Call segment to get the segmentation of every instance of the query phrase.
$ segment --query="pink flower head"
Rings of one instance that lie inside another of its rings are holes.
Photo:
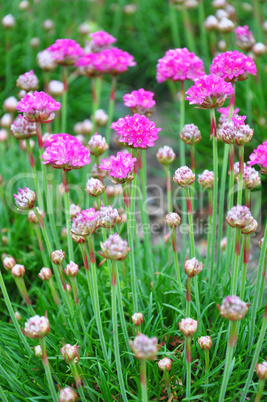
[[[34,123],[27,121],[20,113],[11,125],[10,129],[13,133],[15,138],[20,139],[27,139],[32,137],[36,135],[37,134],[37,130],[36,123]]]
[[[99,216],[100,212],[95,210],[94,208],[88,208],[90,209],[82,210],[80,214],[79,212],[76,217],[77,218],[73,218],[71,230],[71,233],[75,235],[82,236],[87,236],[93,234],[99,226]]]
[[[254,45],[255,41],[252,31],[250,31],[248,26],[247,25],[243,26],[238,26],[234,31],[236,34],[236,44],[244,50],[248,50]]]
[[[55,115],[54,111],[59,110],[61,106],[60,102],[56,102],[52,97],[44,92],[34,91],[36,92],[26,94],[18,103],[16,108],[18,112],[24,113],[24,117],[30,122],[44,123],[48,123],[54,119]]]
[[[107,74],[116,75],[121,74],[127,71],[129,67],[135,66],[136,62],[134,61],[134,57],[127,52],[115,47],[109,49],[105,49],[96,55],[98,56],[94,60],[94,65],[97,71],[101,72],[103,74]]]
[[[155,123],[150,120],[144,115],[135,114],[132,116],[128,116],[128,115],[124,118],[120,118],[118,121],[111,124],[111,128],[114,129],[119,137],[118,141],[124,143],[128,146],[132,148],[140,148],[145,149],[148,147],[153,147],[155,144],[155,142],[158,138],[158,132],[161,131],[161,128],[156,128]]]
[[[50,143],[48,147],[46,144],[46,149],[42,157],[44,159],[43,164],[47,164],[51,163],[54,168],[61,168],[66,171],[74,169],[78,169],[90,163],[90,151],[84,146],[75,138],[64,134],[54,134],[51,142],[51,138],[46,141]]]
[[[184,99],[189,100],[189,104],[193,104],[200,105],[197,107],[204,109],[214,108],[221,107],[224,103],[225,99],[235,91],[231,83],[224,82],[224,79],[213,74],[209,74],[195,80],[194,84],[188,89],[186,93],[187,97]]]
[[[115,178],[114,183],[123,183],[127,181],[132,180],[133,176],[132,175],[135,163],[137,160],[136,158],[132,157],[132,155],[126,152],[118,152],[116,156],[112,155],[109,159],[102,159],[101,163],[99,166],[100,169],[108,171],[108,174],[111,178]]]
[[[107,49],[111,47],[111,45],[117,41],[117,39],[108,33],[104,31],[99,31],[95,32],[88,35],[92,38],[90,45],[91,45],[91,50],[94,52],[98,52],[104,49]]]
[[[166,52],[163,58],[158,60],[156,77],[158,82],[161,83],[168,79],[175,81],[194,80],[200,77],[205,74],[204,69],[203,61],[192,52],[191,52],[186,48],[171,49]]]
[[[96,67],[96,61],[99,56],[99,53],[95,53],[91,53],[82,55],[75,63],[74,65],[76,68],[77,66],[80,73],[81,74],[88,77],[92,77],[95,76],[100,75],[103,73],[101,69],[99,69],[99,64],[97,69]]]
[[[234,82],[243,80],[247,79],[249,74],[257,75],[256,65],[252,59],[244,54],[236,50],[234,51],[229,51],[220,54],[213,59],[212,64],[210,68],[210,72],[222,78],[228,82]]]
[[[228,122],[229,120],[230,106],[226,107],[223,107],[216,110],[220,113],[221,113],[221,116],[219,118],[218,125],[219,127],[224,123]],[[232,117],[236,117],[239,111],[239,108],[235,108],[232,113]]]
[[[233,122],[235,127],[239,127],[240,125],[244,125],[244,121],[246,120],[247,116],[243,115],[244,116],[240,116],[232,117],[231,120]]]
[[[249,157],[250,160],[247,164],[251,166],[256,164],[259,165],[261,167],[262,173],[267,174],[267,143],[266,141],[262,143],[264,144],[259,145]]]
[[[84,54],[84,51],[79,44],[75,41],[71,39],[57,39],[55,43],[47,48],[47,49],[51,54],[51,56],[55,59],[58,64],[65,65],[71,65],[75,63],[78,59],[78,58]]]
[[[37,89],[39,81],[33,70],[28,71],[30,72],[25,72],[25,73],[19,76],[16,82],[17,87],[18,87],[23,90],[28,91]]]
[[[154,106],[156,102],[153,99],[154,93],[149,91],[145,91],[142,87],[141,89],[134,91],[133,91],[129,94],[125,94],[123,97],[124,102],[125,106],[130,107],[133,113],[145,114],[150,113],[150,109]]]

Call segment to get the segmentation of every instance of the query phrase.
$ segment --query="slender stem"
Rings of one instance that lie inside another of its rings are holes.
[[[267,264],[267,255],[265,255],[265,258],[263,271],[261,280],[260,291],[259,298],[258,302],[260,306],[262,302],[263,293],[264,289],[266,272]]]
[[[92,134],[94,134],[96,129],[96,121],[95,114],[100,104],[100,98],[102,82],[102,77],[100,76],[91,79],[92,91],[92,124],[93,122]]]
[[[259,383],[257,393],[255,400],[255,402],[260,402],[261,400],[262,395],[263,393],[265,382],[265,380],[261,379],[259,379]]]
[[[55,288],[52,278],[50,278],[47,282],[49,287],[54,301],[56,305],[60,305],[61,304],[60,301],[59,297]]]
[[[195,256],[195,248],[194,237],[193,220],[193,216],[192,205],[191,201],[190,190],[188,186],[186,186],[185,189],[186,195],[186,199],[188,216],[189,230],[190,248],[190,258],[196,257]]]
[[[74,257],[73,244],[71,237],[71,232],[70,234],[71,227],[70,208],[69,193],[68,174],[66,171],[62,170],[62,175],[64,190],[64,202],[65,212],[67,231],[68,251],[69,261],[74,261]]]
[[[191,388],[191,336],[187,336],[186,338],[185,336],[186,355],[186,368],[187,366],[186,373],[186,397],[189,402],[190,402]]]
[[[244,300],[245,290],[246,278],[248,259],[249,261],[249,249],[250,239],[250,235],[244,235],[244,247],[243,262],[242,267],[243,265],[242,272],[242,278],[240,296],[241,300]]]
[[[172,200],[172,196],[171,181],[171,177],[169,164],[168,166],[164,166],[166,177],[166,187],[167,191],[168,207],[168,212],[172,212],[173,211]]]
[[[117,265],[116,261],[112,260],[111,279],[112,307],[112,319],[113,329],[114,349],[116,366],[121,393],[122,395],[123,401],[128,401],[126,394],[125,386],[122,372],[122,368],[121,364],[119,346],[118,334],[117,311],[117,302],[116,298],[117,286]]]
[[[208,189],[208,197],[209,201],[208,212],[208,231],[207,248],[207,252],[205,265],[207,270],[209,269],[210,257],[211,237],[211,233],[212,233],[211,229],[212,221],[213,200],[213,198],[212,189]]]
[[[228,207],[228,211],[233,207],[234,199],[234,169],[233,171],[234,163],[234,145],[230,145],[229,149],[230,159],[230,169],[229,190]],[[232,256],[233,247],[233,243],[231,240],[231,228],[228,224],[227,227],[227,240],[226,261],[226,267],[230,267]]]
[[[182,12],[184,27],[184,31],[186,39],[188,49],[192,52],[196,52],[196,48],[193,30],[192,31],[192,26],[190,20],[190,19],[187,8],[182,3]]]
[[[182,285],[180,273],[178,258],[177,249],[176,240],[176,236],[175,229],[172,229],[172,244],[173,256],[174,260],[175,268],[176,273],[179,287],[180,292],[182,295]]]
[[[244,145],[240,146],[239,147],[239,171],[238,188],[238,192],[237,205],[241,205],[242,203],[242,194],[243,184],[244,166]]]
[[[48,362],[46,345],[45,338],[40,338],[40,343],[42,350],[42,355],[43,363],[45,370],[47,380],[49,388],[53,402],[57,402],[58,400],[58,399],[53,382],[53,381],[49,364]]]
[[[186,290],[186,317],[190,317],[190,309],[191,297],[191,293],[192,277],[191,279],[188,275],[187,277]]]
[[[250,208],[251,200],[251,190],[249,189],[245,189],[245,202],[247,207]]]
[[[105,136],[107,144],[109,144],[110,138],[110,126],[112,122],[113,118],[114,107],[115,101],[116,83],[116,76],[112,75],[111,89],[109,101],[108,114],[108,120],[106,128],[106,132]]]
[[[217,220],[217,212],[218,190],[218,153],[217,148],[216,127],[216,123],[215,110],[210,108],[211,128],[211,132],[213,144],[213,169],[214,175],[213,198],[213,204],[212,225],[212,229],[211,252],[211,258],[210,281],[210,285],[212,288],[213,282],[214,267],[216,266],[215,255],[216,240]]]
[[[205,372],[207,372],[209,368],[209,350],[204,350],[205,362]]]
[[[205,15],[204,8],[204,0],[199,0],[198,13],[198,18],[200,30],[200,37],[202,50],[204,51],[204,55],[208,62],[209,58],[209,51],[207,37],[207,32],[204,26]]]
[[[180,135],[182,131],[185,123],[185,98],[184,81],[181,81],[180,102],[179,101],[180,109],[180,120],[179,129],[179,133]],[[186,165],[185,152],[185,143],[179,137],[180,155],[181,166],[185,166]],[[183,227],[185,226],[186,222],[186,201],[183,197],[182,200],[182,215],[181,215]],[[187,241],[186,234],[183,230],[182,238],[182,242],[183,250],[185,250]]]
[[[70,361],[69,364],[76,385],[81,399],[84,402],[88,401],[87,400],[85,397],[81,380],[81,378],[78,371],[77,365],[74,361]]]
[[[15,282],[21,295],[28,307],[32,316],[36,315],[35,314],[35,312],[31,304],[26,287],[25,282],[23,277],[14,277]]]
[[[0,385],[0,395],[2,399],[3,402],[8,402],[8,400],[6,396],[2,387]]]
[[[164,375],[164,379],[166,390],[167,388],[168,398],[172,397],[171,396],[171,392],[170,383],[169,372],[166,370],[164,370],[163,377]]]
[[[62,79],[64,86],[64,91],[62,95],[61,112],[61,133],[66,133],[67,121],[67,108],[68,88],[68,84],[67,79],[68,81],[67,72],[67,68],[66,66],[62,66]]]
[[[147,381],[146,364],[146,360],[140,360],[140,377],[141,387],[142,397],[141,401],[144,402],[148,402],[147,389]]]
[[[177,19],[177,12],[175,7],[174,0],[169,0],[169,13],[171,25],[172,40],[175,47],[179,48],[180,46],[179,26]]]
[[[0,285],[1,289],[4,299],[5,303],[12,321],[14,325],[18,335],[22,343],[29,354],[30,355],[33,353],[25,337],[22,333],[19,325],[14,313],[14,311],[10,300],[8,294],[3,278],[1,271],[0,274]]]
[[[39,226],[35,225],[34,224],[34,228],[38,242],[39,248],[42,258],[43,262],[45,267],[49,267],[50,263],[45,252],[44,251],[44,247],[43,243],[42,236]]]
[[[238,268],[239,264],[238,263],[240,255],[241,237],[241,233],[240,229],[236,228],[235,231],[235,237],[234,235],[235,243],[235,248],[234,259],[232,275],[231,288],[231,295],[235,295],[237,290],[238,274]]]

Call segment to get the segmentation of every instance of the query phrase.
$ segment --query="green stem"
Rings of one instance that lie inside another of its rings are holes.
[[[146,364],[146,360],[140,360],[140,375],[141,389],[142,397],[141,401],[144,402],[148,402],[147,389],[147,381]]]
[[[100,76],[91,79],[92,91],[92,121],[93,125],[92,130],[92,134],[94,135],[96,127],[96,120],[95,115],[96,111],[99,107],[100,103],[100,99],[102,83],[102,77]]]
[[[239,171],[238,188],[238,192],[237,205],[242,205],[242,195],[243,183],[244,165],[244,145],[240,146],[239,147]]]
[[[2,387],[0,385],[0,395],[2,399],[3,402],[8,402],[8,400],[6,396]]]
[[[189,51],[196,53],[196,48],[194,36],[190,19],[187,8],[183,5],[182,6],[182,12],[184,27],[184,31],[186,39],[187,45],[187,49],[188,47]]]
[[[187,336],[186,338],[185,336],[186,355],[186,368],[187,366],[186,373],[186,397],[189,402],[190,402],[191,388],[191,336]]]
[[[15,282],[20,293],[30,311],[31,315],[34,316],[35,314],[35,312],[31,304],[26,287],[25,282],[23,277],[14,277]]]
[[[67,72],[67,68],[66,66],[62,66],[62,79],[64,86],[64,91],[62,95],[61,112],[61,133],[66,133],[67,121],[67,108],[68,88],[68,84],[67,79],[68,81]]]
[[[116,76],[112,75],[111,89],[109,101],[108,114],[108,121],[107,123],[105,136],[107,144],[109,144],[110,140],[110,126],[112,122],[113,118],[114,107],[115,101],[116,83]]]
[[[172,40],[175,47],[179,48],[180,46],[179,26],[177,19],[177,12],[175,7],[174,0],[169,0],[169,16],[171,24],[171,26]]]
[[[207,38],[207,34],[206,30],[204,26],[205,15],[204,8],[204,0],[199,0],[198,11],[198,18],[200,30],[200,37],[202,50],[204,51],[204,55],[207,60],[208,62],[209,60],[209,51]]]
[[[212,288],[213,282],[214,267],[216,266],[215,255],[216,240],[217,220],[217,212],[218,190],[218,152],[217,148],[216,127],[216,123],[215,110],[210,108],[211,128],[211,132],[213,144],[213,169],[214,175],[213,198],[213,205],[212,224],[212,228],[211,251],[211,258],[210,281],[210,285]]]
[[[212,189],[208,189],[208,196],[209,202],[208,211],[208,230],[207,247],[207,251],[206,260],[205,264],[206,270],[209,270],[210,259],[210,255],[211,249],[210,251],[211,243],[211,234],[212,218],[213,200],[213,196]]]
[[[230,169],[229,188],[228,209],[229,212],[233,206],[234,202],[234,173],[233,169],[234,163],[234,145],[231,144],[229,148],[230,160]],[[233,243],[231,240],[231,228],[228,224],[227,227],[227,239],[226,260],[226,267],[230,267],[232,256],[233,247]]]
[[[117,311],[117,302],[116,298],[117,286],[117,265],[116,261],[112,260],[111,278],[112,308],[112,319],[113,329],[114,349],[115,359],[118,378],[123,401],[128,401],[126,393],[124,381],[122,372],[122,368],[121,364],[119,346],[118,334]]]
[[[171,390],[170,385],[169,372],[166,370],[165,369],[163,374],[166,390],[167,388],[168,398],[172,397],[171,396]]]
[[[176,239],[175,229],[173,229],[171,230],[172,234],[172,242],[173,256],[175,265],[175,269],[177,277],[179,289],[180,291],[181,296],[182,294],[182,285],[180,273],[178,258],[177,250]]]
[[[168,166],[164,166],[166,177],[166,186],[167,190],[168,208],[168,212],[172,212],[173,210],[172,201],[172,197],[171,180],[170,167]]]
[[[182,131],[185,123],[185,98],[184,81],[181,81],[180,100],[179,104],[180,106],[180,120],[179,129],[179,133],[180,135]],[[186,165],[185,152],[185,143],[179,137],[180,155],[181,166],[185,166]],[[181,214],[183,228],[186,224],[186,201],[183,197],[182,200],[182,216]],[[187,237],[183,230],[182,239],[182,250],[186,250]],[[184,256],[184,251],[183,254]]]
[[[47,380],[50,392],[53,402],[57,402],[58,400],[58,399],[53,382],[53,381],[49,364],[48,362],[46,345],[45,338],[40,338],[40,343],[42,350],[42,355],[43,363],[45,370]]]
[[[64,170],[62,170],[62,175],[64,190],[64,202],[65,212],[67,231],[68,251],[69,261],[74,261],[74,257],[73,244],[71,237],[71,232],[70,234],[71,227],[70,206],[69,194],[68,173]]]
[[[6,287],[3,278],[1,271],[0,273],[0,285],[1,289],[4,299],[5,303],[12,321],[14,325],[18,335],[22,343],[29,354],[30,355],[33,353],[25,337],[22,333],[20,327],[16,318],[14,312],[12,305],[10,301]]]
[[[243,256],[242,273],[242,278],[240,296],[241,300],[244,300],[245,292],[246,277],[248,260],[249,258],[249,249],[250,239],[250,235],[244,235],[244,240],[243,238],[244,244],[244,252]]]
[[[77,366],[77,364],[73,362],[75,361],[70,361],[69,364],[76,385],[82,402],[86,402],[87,400],[85,397],[82,384],[81,382],[81,378],[78,371]]]
[[[261,379],[259,379],[259,384],[256,397],[255,400],[255,402],[260,402],[261,400],[262,395],[263,393],[265,382],[265,380]]]
[[[190,317],[190,308],[191,298],[191,294],[192,278],[188,276],[187,276],[186,293],[186,317]]]
[[[55,304],[59,306],[61,304],[60,301],[59,297],[55,288],[52,278],[47,281],[47,282],[51,292],[53,299],[55,303]]]
[[[39,226],[35,225],[34,226],[34,227],[36,235],[38,242],[39,248],[42,258],[44,266],[45,267],[49,267],[50,263],[44,251],[44,247],[42,239],[42,235]]]
[[[238,265],[240,255],[241,237],[241,233],[240,229],[236,228],[235,231],[234,239],[235,249],[234,258],[232,275],[231,288],[231,295],[236,295],[237,289],[238,276],[239,268],[238,270],[239,264]]]
[[[186,186],[185,189],[186,195],[186,199],[188,215],[189,232],[190,246],[190,258],[196,257],[195,256],[195,248],[194,237],[193,220],[193,216],[192,205],[191,201],[190,190],[188,186]]]

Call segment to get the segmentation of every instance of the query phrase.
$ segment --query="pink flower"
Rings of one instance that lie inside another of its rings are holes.
[[[133,113],[146,114],[150,111],[150,109],[154,106],[156,102],[153,99],[154,93],[149,91],[145,91],[142,87],[141,89],[134,91],[129,94],[125,94],[123,97],[124,102],[125,106],[130,107]]]
[[[116,156],[112,155],[109,159],[102,159],[101,163],[99,166],[100,169],[108,171],[108,174],[110,177],[115,179],[114,183],[123,183],[127,181],[133,179],[132,174],[135,163],[137,160],[136,158],[132,157],[132,155],[126,152],[118,152]]]
[[[262,143],[264,144],[259,145],[249,157],[250,160],[247,164],[251,166],[256,164],[260,166],[263,174],[264,173],[267,174],[267,141],[266,141]]]
[[[161,131],[161,128],[156,128],[155,123],[150,120],[144,115],[135,114],[132,116],[128,116],[128,115],[124,118],[120,118],[118,121],[111,124],[111,128],[114,129],[119,137],[118,141],[124,143],[128,146],[132,148],[140,148],[145,149],[148,147],[153,147],[155,144],[155,142],[158,138],[158,132]]]
[[[97,76],[102,74],[102,71],[98,71],[95,66],[96,60],[99,54],[100,53],[95,53],[91,53],[82,55],[75,63],[73,66],[78,67],[79,73],[83,75],[89,77]]]
[[[44,159],[43,164],[47,164],[51,163],[54,168],[61,168],[66,171],[74,169],[78,169],[90,163],[90,151],[84,146],[76,139],[66,134],[55,134],[45,142],[46,149],[42,157]]]
[[[65,65],[71,65],[75,63],[79,57],[83,55],[84,51],[79,44],[75,41],[71,39],[57,39],[55,43],[47,48],[46,50],[48,50],[51,54],[51,56],[55,59],[58,64]]]
[[[163,58],[158,60],[156,77],[158,82],[161,83],[168,79],[175,81],[182,80],[194,80],[200,77],[205,74],[204,69],[203,61],[192,52],[189,52],[187,48],[178,49],[171,49],[166,52]]]
[[[229,121],[229,118],[230,106],[226,107],[223,107],[216,110],[220,113],[221,113],[221,117],[220,115],[218,123],[219,128],[223,124]],[[238,115],[239,109],[240,108],[235,108],[232,113],[232,117],[236,117]]]
[[[228,82],[232,82],[244,80],[248,78],[248,74],[256,75],[257,73],[256,65],[252,59],[244,54],[236,50],[234,51],[230,51],[220,54],[213,59],[212,64],[210,68],[210,72],[222,78]]]
[[[16,108],[19,112],[24,113],[24,117],[30,122],[44,123],[48,123],[54,119],[55,115],[54,111],[59,110],[61,106],[60,102],[56,102],[52,97],[44,92],[34,91],[36,92],[26,94],[18,103]]]
[[[236,44],[244,50],[248,50],[254,45],[255,41],[255,39],[252,32],[250,31],[248,26],[247,25],[243,26],[238,26],[234,31],[236,34]]]
[[[89,35],[92,39],[91,44],[90,42],[91,48],[91,50],[94,52],[98,52],[104,49],[110,48],[112,44],[116,42],[118,40],[108,33],[104,31],[98,31],[90,34]]]
[[[189,104],[196,104],[200,106],[198,107],[204,109],[209,108],[214,108],[221,107],[224,103],[225,99],[235,91],[231,83],[224,82],[224,79],[213,74],[209,74],[195,80],[194,84],[188,89],[186,93],[187,97],[184,99],[189,100]]]
[[[80,214],[79,212],[76,217],[77,218],[73,218],[71,230],[71,233],[80,236],[87,236],[93,234],[99,226],[99,216],[100,212],[95,210],[94,208],[88,208],[90,209],[82,210]]]
[[[15,138],[20,139],[27,139],[32,137],[36,135],[37,134],[37,130],[36,123],[30,122],[25,119],[20,113],[11,125],[10,129],[13,133]]]

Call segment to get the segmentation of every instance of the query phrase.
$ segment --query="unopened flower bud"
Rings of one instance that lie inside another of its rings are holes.
[[[134,339],[132,342],[130,339],[130,346],[135,355],[136,358],[140,360],[147,360],[151,361],[156,359],[158,350],[158,341],[156,337],[150,338],[143,334],[139,333]]]
[[[62,356],[66,363],[68,363],[72,361],[77,357],[79,358],[79,349],[77,345],[73,345],[67,344],[60,348],[60,352]]]
[[[52,262],[53,263],[57,265],[61,265],[64,262],[65,258],[65,252],[61,250],[56,250],[52,252],[51,251],[50,258]]]
[[[4,102],[3,106],[4,110],[8,113],[12,113],[16,112],[16,107],[18,102],[16,98],[13,96],[9,96]]]
[[[37,210],[39,214],[39,216],[36,216],[35,212],[34,210],[30,210],[28,213],[28,222],[34,223],[35,224],[39,223],[40,219],[43,220],[45,216],[45,212],[43,211],[38,207],[36,207]]]
[[[13,195],[15,199],[15,203],[17,207],[18,211],[28,210],[29,209],[33,208],[37,199],[36,193],[33,191],[26,187],[24,187],[24,189],[19,188],[18,193]]]
[[[176,227],[180,225],[181,221],[181,217],[175,212],[171,212],[166,215],[166,223],[171,229],[175,229]]]
[[[16,263],[15,259],[11,256],[8,256],[4,257],[3,261],[3,265],[6,270],[11,270],[16,264]]]
[[[99,156],[103,154],[108,148],[108,144],[106,143],[106,139],[100,135],[96,133],[91,137],[91,138],[88,143],[88,147],[90,151],[90,153],[96,156]]]
[[[225,7],[226,5],[226,0],[213,0],[211,4],[212,4],[213,7],[217,9],[221,9]]]
[[[98,109],[97,111],[96,109],[95,116],[95,120],[97,125],[102,127],[103,126],[107,123],[108,119],[108,116],[103,109]]]
[[[133,314],[131,318],[132,322],[135,326],[139,326],[143,323],[144,319],[143,314],[139,312],[137,312]]]
[[[241,229],[241,233],[243,234],[250,235],[248,234],[253,234],[256,230],[258,226],[258,225],[257,221],[253,218],[252,222],[244,227],[244,228]]]
[[[264,241],[264,237],[262,237],[259,241],[259,248],[262,249],[263,241]]]
[[[219,20],[221,20],[223,18],[228,18],[229,16],[229,15],[226,10],[222,9],[218,9],[215,14],[216,18]]]
[[[171,370],[172,364],[172,360],[166,357],[164,357],[164,358],[158,361],[158,366],[160,370],[169,372]]]
[[[198,343],[201,349],[204,350],[209,350],[212,346],[212,341],[210,336],[203,336],[199,338],[198,339]]]
[[[253,45],[252,50],[254,53],[254,54],[258,56],[263,55],[266,53],[266,46],[262,43],[258,42]]]
[[[42,26],[45,31],[49,31],[53,29],[54,27],[54,22],[52,20],[48,19],[44,21],[43,20]]]
[[[70,261],[69,265],[68,263],[65,269],[64,270],[65,275],[69,277],[76,277],[78,274],[79,268],[77,264],[76,264],[72,261]]]
[[[201,186],[202,187],[206,189],[212,188],[214,183],[214,172],[206,170],[205,169],[203,173],[198,175],[198,182]]]
[[[5,113],[1,118],[0,124],[2,124],[0,125],[8,130],[12,123],[12,117],[10,113]]]
[[[102,249],[102,253],[99,254],[103,256],[103,257],[108,259],[115,260],[121,260],[125,259],[130,249],[128,246],[127,241],[123,240],[117,233],[110,235],[107,240],[103,243],[100,243]]]
[[[40,38],[38,37],[34,37],[32,38],[31,38],[30,42],[30,46],[34,49],[38,48],[40,45]]]
[[[99,221],[99,225],[104,228],[112,228],[116,225],[121,222],[121,217],[120,217],[117,209],[116,208],[114,209],[110,206],[105,207],[103,206],[100,207]]]
[[[261,180],[259,174],[260,173],[253,168],[254,167],[244,165],[243,180],[243,187],[246,189],[252,190],[254,188],[260,185],[261,184]],[[239,180],[239,176],[237,176],[237,180]]]
[[[223,252],[226,248],[227,244],[227,237],[223,237],[225,238],[222,238],[220,244],[221,250],[223,250]]]
[[[61,238],[67,238],[68,234],[67,228],[66,227],[62,227],[61,232],[60,234]]]
[[[49,50],[45,50],[40,52],[37,54],[37,65],[45,71],[50,71],[54,70],[57,65],[55,60],[52,56],[51,52],[47,51]]]
[[[1,130],[0,128],[0,142],[4,142],[6,141],[8,137],[8,133],[6,129],[2,128]]]
[[[258,377],[262,380],[266,380],[267,378],[267,361],[263,361],[265,362],[259,363],[256,365],[256,373]]]
[[[65,387],[65,388],[60,390],[59,398],[59,402],[76,402],[77,400],[77,394],[73,389],[69,387]]]
[[[17,277],[23,277],[25,275],[26,269],[25,271],[25,266],[18,264],[16,264],[11,270],[12,276],[16,278]]]
[[[68,293],[71,293],[72,289],[71,290],[71,286],[68,282],[66,285],[66,289]]]
[[[160,163],[165,166],[167,166],[171,164],[174,160],[176,156],[172,148],[168,146],[165,146],[161,148],[160,147],[156,155],[157,158],[159,162]]]
[[[191,259],[187,259],[184,264],[184,269],[187,276],[191,278],[197,275],[202,271],[204,267],[203,263],[199,261],[196,257],[195,257]]]
[[[4,245],[8,245],[9,241],[8,237],[4,235],[1,237],[1,240]]]
[[[18,98],[21,99],[28,93],[24,90],[20,90],[18,93]]]
[[[53,96],[62,96],[62,95],[64,92],[64,85],[61,81],[55,80],[51,80],[48,84],[48,93]]]
[[[221,306],[217,304],[217,308],[218,308],[220,312],[220,315],[232,321],[236,321],[240,320],[247,314],[248,310],[248,305],[237,296],[233,295],[234,296],[227,296],[223,301]]]
[[[229,210],[226,217],[226,221],[231,227],[241,229],[248,225],[252,223],[253,219],[253,218],[250,211],[248,207],[239,205],[232,207],[230,211]]]
[[[232,31],[234,27],[234,26],[233,22],[229,19],[224,17],[224,18],[221,19],[218,24],[218,29],[220,32],[227,33]]]
[[[86,139],[84,135],[80,134],[76,135],[75,137],[78,141],[84,145],[86,143]]]
[[[207,17],[204,22],[204,26],[207,30],[211,31],[212,30],[216,30],[218,27],[218,22],[217,18],[213,15],[211,15]]]
[[[115,196],[120,196],[123,192],[123,190],[121,184],[120,184],[113,186],[114,185],[110,185],[106,187],[106,194],[108,198],[117,197]]]
[[[2,26],[6,29],[10,29],[14,27],[16,23],[15,18],[14,19],[13,15],[9,14],[5,16],[2,19]]]
[[[86,23],[81,23],[78,27],[78,32],[82,35],[86,35],[90,33],[90,26],[85,22]]]
[[[17,320],[17,321],[21,321],[22,319],[22,318],[19,312],[15,311],[14,314]]]
[[[96,197],[100,196],[104,192],[106,188],[100,180],[95,178],[92,178],[88,180],[86,184],[85,190],[87,193],[88,194],[94,197]]]
[[[81,209],[79,205],[71,204],[70,207],[70,215],[71,219],[76,217],[77,215],[77,214],[81,212]]]
[[[137,10],[137,5],[135,4],[126,4],[123,8],[123,12],[127,15],[131,15],[135,13]]]
[[[36,135],[37,133],[37,128],[36,123],[32,122],[28,122],[24,116],[20,114],[19,114],[14,121],[10,128],[10,129],[13,133],[15,138],[19,139],[27,139],[32,137]]]
[[[38,275],[40,279],[41,278],[43,281],[50,280],[52,277],[52,273],[50,269],[45,267],[43,267]]]
[[[26,321],[24,331],[26,336],[32,339],[38,338],[42,338],[48,334],[50,330],[50,326],[49,322],[47,318],[43,316],[41,317],[37,315],[33,316],[35,317],[32,317]]]
[[[193,336],[197,330],[198,325],[198,321],[194,320],[191,318],[185,318],[180,321],[178,325],[179,325],[179,329],[182,334],[187,337],[189,336]]]
[[[93,124],[89,119],[85,119],[82,124],[82,134],[90,134],[92,130],[93,126]]]
[[[19,10],[24,11],[28,9],[29,7],[29,2],[26,0],[24,0],[20,2],[19,5]]]
[[[34,347],[34,352],[36,357],[41,358],[42,358],[43,354],[42,349],[40,345],[38,345]]]
[[[17,87],[18,87],[23,90],[28,91],[34,90],[38,88],[38,85],[39,81],[33,70],[30,70],[30,71],[23,74],[19,76],[16,82]]]
[[[193,145],[199,142],[202,138],[201,133],[197,126],[193,124],[186,124],[182,130],[180,137],[183,142],[189,145]]]
[[[185,187],[191,185],[195,180],[195,175],[190,168],[186,166],[182,166],[176,170],[174,175],[173,180],[175,182],[181,187]]]

